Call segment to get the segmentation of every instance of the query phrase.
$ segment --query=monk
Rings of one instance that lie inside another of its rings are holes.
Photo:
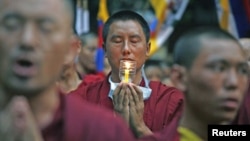
[[[71,47],[72,40],[71,36],[73,20],[73,5],[71,0],[0,0],[0,137],[1,141],[11,141],[15,140],[22,141],[112,141],[133,141],[134,138],[129,130],[127,125],[117,115],[116,117],[111,113],[82,101],[75,97],[63,95],[58,89],[56,83],[62,70],[63,64],[67,58],[71,58],[74,50]]]
[[[193,29],[180,37],[175,46],[174,51],[174,64],[177,82],[181,85],[182,90],[184,93],[184,109],[181,118],[172,122],[170,126],[160,133],[158,133],[148,137],[150,139],[154,139],[158,141],[162,141],[166,140],[173,141],[206,141],[208,138],[208,125],[212,124],[219,125],[230,124],[235,117],[243,99],[247,87],[248,77],[248,66],[246,62],[243,50],[237,39],[225,31],[214,27],[201,27],[196,29]]]
[[[90,74],[96,74],[96,70],[95,57],[96,52],[98,48],[98,38],[96,34],[91,32],[87,32],[89,33],[84,33],[80,35],[79,34],[79,39],[81,43],[81,50],[79,54],[79,56],[76,63],[77,70],[81,78],[84,79],[84,76]]]
[[[58,82],[57,80],[57,84],[60,90],[61,91],[66,94],[67,94],[72,91],[76,89],[81,82],[81,80],[79,76],[78,75],[76,67],[75,58],[77,58],[80,52],[81,48],[81,44],[76,33],[72,33],[71,37],[72,39],[71,48],[75,51],[72,51],[73,55],[72,53],[71,57],[68,57],[63,64],[63,68],[60,76]]]
[[[179,117],[182,109],[183,101],[183,96],[182,92],[173,87],[169,87],[158,81],[150,81],[146,78],[144,70],[144,64],[149,56],[150,50],[150,30],[148,24],[142,16],[135,12],[127,10],[122,10],[110,16],[106,22],[103,29],[103,47],[105,51],[105,55],[107,58],[111,67],[111,73],[105,77],[103,81],[94,82],[86,85],[85,84],[70,94],[79,95],[84,99],[90,102],[106,108],[123,117],[124,120],[129,124],[131,129],[137,137],[152,134],[152,132],[159,131],[165,128],[174,119]],[[128,61],[131,60],[136,62],[136,71],[134,76],[129,83],[121,81],[119,74],[120,61]]]

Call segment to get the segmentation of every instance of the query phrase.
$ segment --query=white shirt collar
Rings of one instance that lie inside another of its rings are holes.
[[[149,98],[151,94],[152,90],[153,89],[149,88],[149,84],[146,83],[148,83],[150,82],[144,78],[144,80],[146,84],[146,87],[139,86],[140,90],[141,89],[143,93],[143,99],[145,100]],[[108,81],[109,79],[110,87],[110,91],[108,95],[108,97],[111,97],[109,98],[113,99],[113,94],[115,89],[119,83],[115,83],[111,80],[111,76],[110,74]]]

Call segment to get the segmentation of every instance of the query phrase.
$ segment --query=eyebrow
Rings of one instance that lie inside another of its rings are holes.
[[[2,19],[5,20],[13,18],[20,20],[24,20],[24,19],[20,14],[14,13],[7,13],[6,15],[5,13]]]
[[[141,36],[140,36],[136,34],[132,35],[131,34],[130,38],[137,38],[141,39]]]
[[[8,13],[3,16],[3,20],[8,20],[6,19],[14,18],[20,20],[25,20],[25,19],[21,14],[17,13]],[[42,16],[34,20],[37,21],[39,23],[45,22],[52,23],[56,23],[56,22],[53,18],[49,17]]]
[[[113,35],[112,34],[111,39],[117,38],[121,38],[121,36],[119,35]]]
[[[222,58],[217,58],[219,59],[209,60],[207,64],[220,63],[228,65],[231,64],[229,62]],[[245,66],[246,65],[247,66],[248,65],[246,61],[239,61],[241,62],[237,62],[236,65],[239,66]]]

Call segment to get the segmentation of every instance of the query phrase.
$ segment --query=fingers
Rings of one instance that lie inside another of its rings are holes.
[[[28,102],[26,98],[19,96],[14,96],[4,110],[0,113],[0,138],[6,141],[18,140],[23,141],[42,141],[42,137],[39,129],[36,123],[32,113]],[[2,118],[3,114],[5,115],[5,119]],[[1,124],[5,122],[5,125]]]
[[[15,129],[17,132],[18,133],[24,132],[27,127],[28,117],[29,119],[31,115],[29,107],[28,102],[25,98],[21,97],[14,97],[12,101],[11,102],[12,106],[11,104],[11,113],[13,117],[14,123],[13,121]]]
[[[114,108],[115,112],[117,112],[128,124],[129,122],[129,99],[128,94],[130,90],[129,89],[127,85],[128,84],[121,83],[116,89],[114,95],[115,95],[114,100]]]
[[[15,138],[20,140],[27,141],[42,141],[42,137],[39,129],[36,123],[31,110],[28,102],[26,98],[17,96],[19,97],[14,97],[12,101],[11,102],[12,106],[11,107],[11,111],[13,118],[14,128],[16,135],[16,137]]]
[[[113,104],[115,105],[120,102],[118,102],[119,100],[119,94],[122,88],[122,84],[119,84],[114,91],[113,96]]]
[[[24,97],[14,96],[9,103],[3,111],[0,116],[0,124],[1,126],[0,133],[1,138],[2,138],[7,141],[8,140],[16,140],[19,139],[20,141],[23,135],[27,130],[27,123],[28,121],[26,117],[29,110],[29,108],[27,100]],[[4,134],[5,135],[1,135],[3,132]]]
[[[125,84],[119,84],[115,90],[113,99],[114,98],[113,102],[115,110],[120,113],[121,112],[122,112],[125,107],[128,106],[129,102],[127,95],[126,97],[127,93],[126,95],[127,91],[127,85]]]
[[[121,106],[125,105],[127,103],[125,102],[124,101],[126,93],[127,86],[126,85],[122,85],[122,87],[118,97],[118,102],[120,105]],[[125,99],[125,101],[126,101],[126,100]]]
[[[124,93],[124,97],[123,104],[124,106],[128,106],[129,104],[129,95],[131,95],[131,94],[130,90],[127,86],[125,90],[127,92]]]
[[[133,100],[135,103],[136,104],[142,101],[143,101],[143,94],[141,90],[140,91],[139,87],[133,84],[130,84],[129,87],[131,91],[131,94],[133,98]]]

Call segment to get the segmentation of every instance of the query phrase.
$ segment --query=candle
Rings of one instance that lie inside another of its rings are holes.
[[[127,83],[129,82],[129,71],[130,70],[126,69],[125,70],[124,82]]]
[[[120,62],[119,73],[119,77],[121,81],[121,82],[128,83],[132,82],[133,79],[135,75],[136,71],[136,62],[131,60],[121,60]]]
[[[129,71],[131,64],[130,66],[130,62],[125,62],[125,69],[124,78],[124,82],[127,83],[129,82]]]

